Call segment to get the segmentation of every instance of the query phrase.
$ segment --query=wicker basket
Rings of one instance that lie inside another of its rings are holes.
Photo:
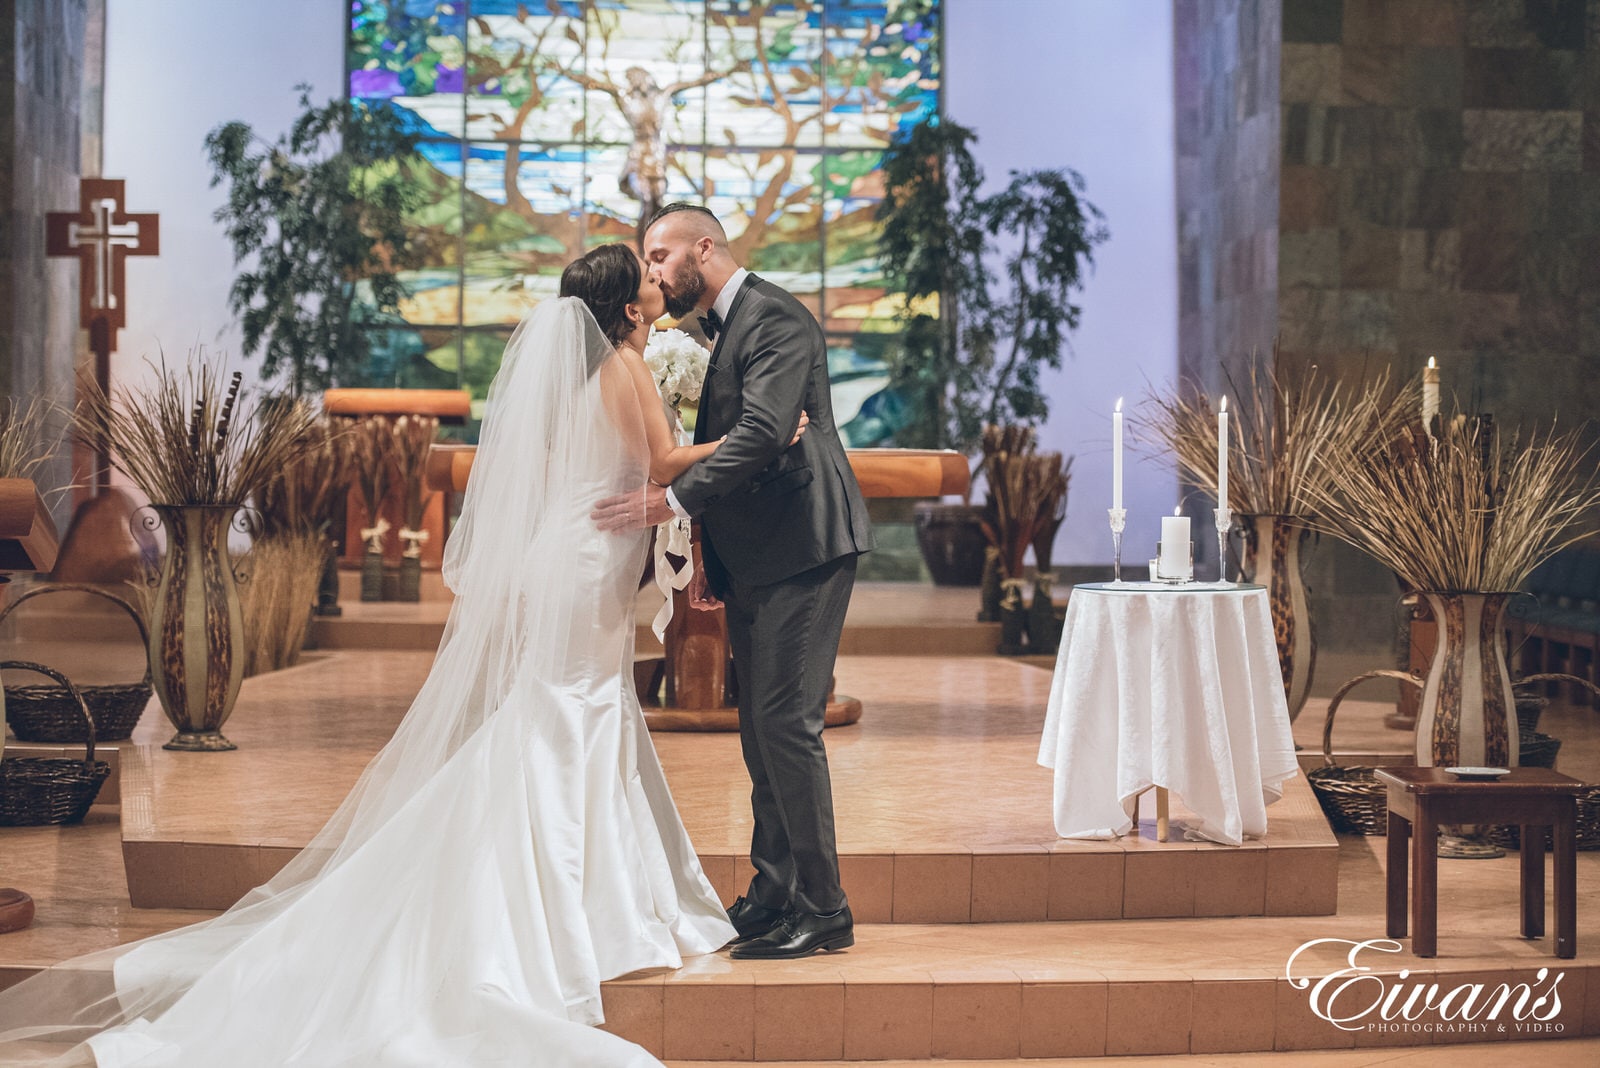
[[[1576,848],[1580,851],[1600,850],[1600,786],[1589,786],[1576,795],[1576,813],[1575,830]],[[1489,837],[1497,844],[1510,849],[1520,849],[1520,827],[1516,825],[1500,825],[1492,828]],[[1552,848],[1549,829],[1544,830],[1546,852]]]
[[[7,686],[5,691],[8,719],[18,741],[52,743],[81,741],[82,729],[76,695],[69,688],[57,685]],[[147,655],[144,679],[134,683],[76,687],[76,692],[88,705],[99,741],[116,741],[129,739],[153,693]],[[142,645],[148,647],[147,631],[140,613],[124,598],[93,586],[71,583],[38,585],[20,594],[0,614],[0,625],[20,605],[33,597],[60,592],[84,592],[109,600],[126,611],[137,626]]]
[[[1361,766],[1343,767],[1335,764],[1332,754],[1331,738],[1334,720],[1339,704],[1356,685],[1377,678],[1392,678],[1421,687],[1423,680],[1409,673],[1386,669],[1364,673],[1344,683],[1331,698],[1325,721],[1323,736],[1324,766],[1307,772],[1307,777],[1332,828],[1337,833],[1385,837],[1387,830],[1386,787],[1376,778],[1375,767]]]
[[[1535,731],[1524,731],[1519,736],[1519,766],[1554,769],[1557,756],[1562,744],[1561,739]]]
[[[95,732],[93,718],[81,696],[66,678],[50,668],[24,661],[0,662],[0,669],[17,669],[33,671],[53,679],[75,699],[79,712],[78,740],[85,743],[86,759],[8,758],[0,762],[0,826],[28,826],[80,822],[88,812],[109,772],[108,763],[94,760]]]

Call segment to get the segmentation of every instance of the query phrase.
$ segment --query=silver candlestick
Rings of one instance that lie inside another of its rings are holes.
[[[1121,554],[1123,533],[1125,529],[1127,512],[1125,508],[1109,508],[1108,512],[1110,528],[1112,534],[1114,561],[1114,582],[1121,584]]]
[[[1218,537],[1219,553],[1219,582],[1226,583],[1227,579],[1226,561],[1228,537],[1231,527],[1231,510],[1225,506],[1219,506],[1215,511],[1215,525]]]

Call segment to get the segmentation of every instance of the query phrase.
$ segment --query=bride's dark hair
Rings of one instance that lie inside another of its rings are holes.
[[[597,247],[566,266],[561,276],[559,297],[578,297],[587,305],[607,339],[615,346],[636,327],[626,314],[626,305],[637,298],[642,279],[639,257],[626,244],[614,243]]]

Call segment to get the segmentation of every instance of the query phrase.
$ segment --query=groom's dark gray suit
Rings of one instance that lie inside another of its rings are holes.
[[[785,290],[749,274],[733,300],[709,363],[697,416],[696,443],[727,436],[720,448],[672,482],[673,497],[701,523],[703,561],[709,586],[725,603],[738,687],[742,746],[750,777],[755,825],[751,855],[756,874],[746,895],[761,906],[831,914],[846,903],[839,882],[830,781],[822,736],[824,711],[858,555],[875,546],[866,508],[833,420],[824,335],[812,314]],[[798,443],[788,445],[803,409],[810,424]]]

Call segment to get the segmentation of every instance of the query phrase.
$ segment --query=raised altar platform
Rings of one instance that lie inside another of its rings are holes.
[[[1050,678],[1048,666],[990,656],[844,655],[838,684],[871,703],[872,715],[829,734],[845,882],[859,921],[857,946],[846,952],[797,962],[732,962],[724,955],[695,959],[680,971],[629,976],[605,984],[609,1025],[670,1061],[897,1061],[1279,1051],[1600,1034],[1600,950],[1591,944],[1600,907],[1600,853],[1579,855],[1579,956],[1563,969],[1561,1032],[1455,1035],[1341,1032],[1315,1017],[1283,975],[1288,955],[1311,938],[1375,939],[1383,935],[1383,839],[1334,839],[1302,780],[1271,810],[1268,838],[1239,849],[1151,838],[1113,842],[1060,842],[1050,827],[1050,773],[1034,764]],[[34,928],[0,937],[0,986],[56,960],[186,923],[209,913],[169,905],[220,907],[272,872],[314,831],[397,721],[428,668],[426,655],[372,648],[319,651],[296,668],[247,681],[229,732],[241,749],[229,754],[172,754],[157,748],[169,730],[153,705],[124,755],[122,807],[98,805],[84,827],[0,830],[0,883],[29,886],[40,909]],[[1375,964],[1392,981],[1402,967],[1423,983],[1526,982],[1551,963],[1547,942],[1518,939],[1503,919],[1515,906],[1516,859],[1441,863],[1441,891],[1456,900],[1435,960],[1387,953]],[[748,793],[733,735],[657,734],[655,738],[681,811],[718,892],[729,898],[743,881]],[[877,641],[926,623],[945,604],[951,627],[966,627],[974,592],[885,587],[858,594],[856,626],[882,628]],[[1587,710],[1551,708],[1542,727],[1568,739],[1562,766],[1576,775],[1600,773],[1600,748]],[[1399,750],[1378,703],[1346,705],[1337,739],[1348,752]],[[1501,1062],[1561,1065],[1566,1057],[1595,1056],[1589,1043],[1558,1043],[1538,1051],[1500,1046]],[[1315,700],[1296,731],[1302,744],[1316,744],[1323,704]],[[1332,971],[1343,957],[1330,947],[1314,966]],[[105,661],[98,641],[78,651]]]
[[[1277,807],[1269,837],[1238,850],[1174,840],[1059,841],[1050,826],[1050,774],[1033,764],[1049,674],[994,658],[948,659],[849,657],[839,663],[839,681],[882,713],[828,736],[844,878],[857,918],[863,922],[950,922],[1212,915],[1321,915],[1336,906],[1336,843],[1303,779]],[[124,853],[132,902],[141,907],[223,908],[278,869],[321,825],[406,708],[427,667],[424,659],[408,654],[348,651],[313,657],[295,668],[248,681],[229,728],[241,749],[215,761],[185,759],[150,745],[124,753],[122,767]],[[658,735],[654,736],[681,812],[716,889],[730,902],[747,878],[748,790],[735,735]],[[157,741],[165,724],[149,717],[140,727]]]

